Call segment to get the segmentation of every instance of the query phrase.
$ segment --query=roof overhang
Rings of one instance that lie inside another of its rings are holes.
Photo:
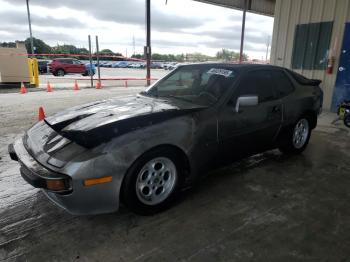
[[[247,0],[248,4],[248,6],[247,11],[250,12],[263,15],[270,16],[274,16],[274,14],[275,4],[276,0]],[[244,1],[246,0],[194,0],[196,1],[205,3],[215,5],[241,10],[245,9],[244,8]]]

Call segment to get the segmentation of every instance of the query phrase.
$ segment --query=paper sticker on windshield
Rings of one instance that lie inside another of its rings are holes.
[[[227,77],[231,76],[232,72],[232,71],[224,69],[214,68],[211,69],[206,73],[211,74],[221,75]]]

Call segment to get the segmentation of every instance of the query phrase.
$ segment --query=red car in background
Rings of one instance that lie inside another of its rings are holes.
[[[58,58],[60,59],[55,59],[49,64],[48,65],[50,73],[51,73],[55,76],[63,76],[66,74],[71,74],[69,73],[77,74],[81,74],[85,76],[89,75],[89,71],[86,65],[80,61],[76,59],[70,58]],[[94,70],[92,70],[91,74],[94,74]]]

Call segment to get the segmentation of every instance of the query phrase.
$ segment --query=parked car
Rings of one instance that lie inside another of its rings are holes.
[[[308,144],[312,130],[317,126],[317,118],[322,106],[323,93],[319,86],[321,81],[307,79],[287,69],[265,65],[196,64],[192,65],[182,65],[146,90],[137,95],[109,99],[78,106],[62,111],[39,122],[27,131],[24,136],[9,146],[9,153],[12,159],[20,162],[22,178],[35,187],[42,188],[49,199],[73,214],[96,214],[116,211],[121,201],[130,209],[139,214],[153,214],[168,208],[179,195],[183,188],[187,188],[210,169],[267,150],[277,148],[288,154],[298,154],[304,151]]]
[[[139,69],[144,68],[143,65],[143,63],[138,62],[136,63],[132,63],[128,65],[128,69],[129,68]]]
[[[180,64],[172,64],[168,66],[167,69],[168,70],[172,70],[176,69],[179,65]]]
[[[111,61],[113,62],[110,61],[108,63],[107,61],[104,65],[104,67],[111,68],[112,66],[115,62]]]
[[[91,64],[91,67],[89,62],[87,62],[86,64],[85,62],[86,71],[81,75],[85,76],[89,76],[93,75],[91,76],[95,75],[96,71],[96,68],[94,64]]]
[[[108,61],[104,61],[100,63],[100,67],[107,67],[108,63],[109,64],[111,63]]]
[[[172,70],[176,68],[177,67],[177,63],[175,62],[170,62],[172,63],[168,63],[163,65],[163,69],[168,70]]]
[[[38,60],[38,70],[40,74],[43,74],[48,73],[48,64],[51,62],[48,60]]]
[[[89,72],[89,68],[87,68],[85,64],[80,61],[76,59],[70,58],[57,58],[59,59],[55,59],[50,63],[48,64],[50,73],[51,73],[55,76],[63,76],[66,74],[72,74],[70,73],[78,74],[87,75],[96,73],[93,71]]]
[[[154,63],[151,63],[151,68],[154,69],[162,69],[163,68],[161,64],[156,62],[152,62]]]
[[[129,62],[125,61],[119,61],[112,65],[112,67],[117,68],[127,68],[129,64]]]

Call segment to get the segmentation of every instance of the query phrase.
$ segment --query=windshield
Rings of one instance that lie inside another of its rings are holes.
[[[155,97],[160,97],[171,98],[185,101],[200,105],[208,106],[217,102],[232,85],[236,77],[235,72],[231,68],[220,65],[192,65],[190,66],[181,66],[173,72],[144,92],[142,94]]]

